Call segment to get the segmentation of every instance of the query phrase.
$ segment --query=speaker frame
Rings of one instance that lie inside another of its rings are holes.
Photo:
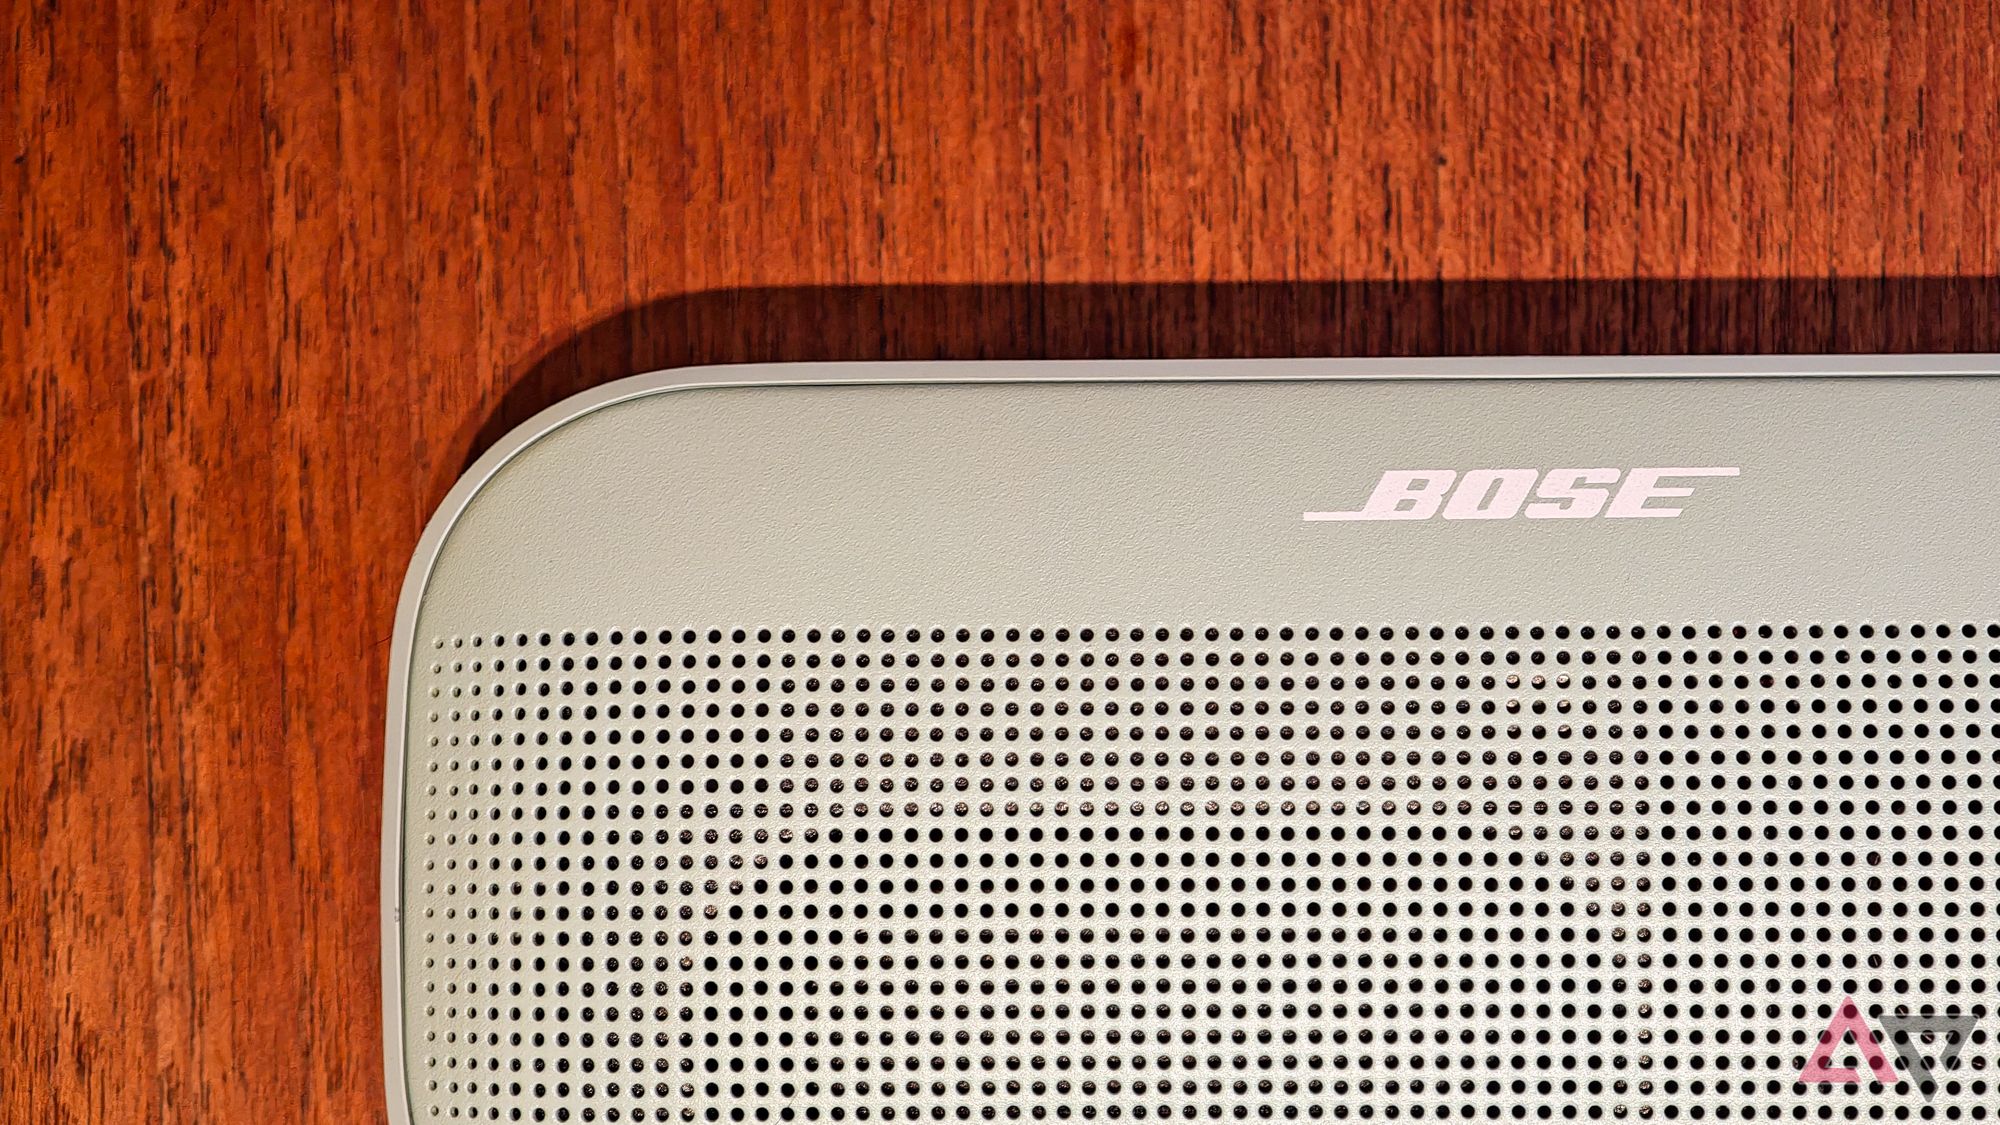
[[[417,619],[436,561],[459,518],[483,488],[511,461],[547,435],[591,413],[649,396],[695,389],[799,386],[936,384],[1415,381],[1695,378],[1842,378],[2000,375],[2000,354],[1957,354],[1820,356],[1470,357],[1361,359],[1066,360],[777,363],[702,366],[654,371],[616,380],[563,399],[515,428],[478,457],[439,503],[416,544],[402,584],[393,630],[385,720],[380,913],[385,1095],[394,1125],[414,1125],[406,1073],[402,981],[403,830],[410,685]]]

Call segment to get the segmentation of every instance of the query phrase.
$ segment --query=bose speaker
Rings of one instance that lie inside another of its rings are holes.
[[[2000,810],[2000,390],[1993,357],[783,364],[656,373],[601,387],[547,410],[482,457],[444,501],[415,553],[395,627],[387,729],[382,956],[389,1100],[395,1122],[933,1123],[1986,1121],[2000,1110],[1994,1046]]]

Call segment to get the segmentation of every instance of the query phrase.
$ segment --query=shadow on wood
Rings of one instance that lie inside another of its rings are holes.
[[[2000,277],[1855,279],[1400,282],[1297,282],[1194,284],[907,285],[730,289],[681,295],[626,310],[552,343],[513,377],[498,407],[468,437],[460,470],[517,424],[575,392],[628,374],[690,365],[779,361],[1542,354],[2000,352]]]

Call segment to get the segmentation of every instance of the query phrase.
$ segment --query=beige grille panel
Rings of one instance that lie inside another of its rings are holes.
[[[2000,1107],[1985,1024],[1931,1088],[1899,1082],[1801,1086],[1807,1054],[1847,995],[1881,1031],[1880,1013],[1991,1006],[2000,624],[1958,621],[1851,624],[1555,624],[548,627],[420,641],[413,669],[402,902],[407,1068],[418,1121],[1419,1120],[1984,1120]]]

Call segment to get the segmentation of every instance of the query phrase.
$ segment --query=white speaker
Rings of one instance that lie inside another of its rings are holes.
[[[1378,1122],[1991,1120],[2000,1109],[1993,1059],[2000,764],[2000,383],[1994,356],[774,365],[655,373],[601,387],[544,412],[484,456],[444,501],[415,553],[397,616],[388,703],[383,869],[386,1070],[396,1122]]]

